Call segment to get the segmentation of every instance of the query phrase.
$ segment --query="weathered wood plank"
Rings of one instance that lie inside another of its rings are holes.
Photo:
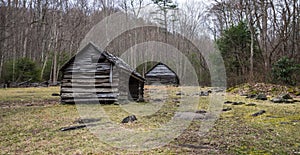
[[[102,99],[62,99],[61,102],[68,103],[87,103],[91,102],[89,103],[105,102],[115,102],[119,100],[115,98],[109,98],[111,99],[105,98]]]
[[[110,76],[108,75],[85,75],[79,74],[81,75],[66,75],[62,76],[66,79],[69,79],[67,78],[72,79],[104,79],[108,78],[109,80]],[[119,78],[116,76],[112,77],[115,78]]]
[[[105,93],[116,92],[119,90],[116,88],[99,88],[95,89],[91,88],[87,89],[81,88],[71,88],[61,87],[61,92],[64,93]]]
[[[69,79],[64,79],[60,82],[65,83],[71,82],[72,84],[73,82],[76,83],[93,83],[98,84],[105,83],[109,83],[109,79],[108,78],[106,79],[92,79],[94,78],[90,79],[73,79],[67,78]],[[113,84],[115,82],[119,82],[119,79],[118,78],[114,78],[113,80]]]
[[[82,98],[80,99],[89,98],[117,98],[119,94],[117,93],[105,93],[101,94],[89,93],[65,93],[61,95],[61,97],[66,99],[69,98]]]
[[[91,69],[85,69],[83,70],[72,70],[66,71],[65,70],[64,75],[76,74],[87,75],[95,75],[104,74],[108,74],[110,73],[110,69],[103,69],[99,70]]]
[[[103,87],[105,88],[110,87],[114,88],[118,87],[118,83],[114,82],[116,83],[102,83],[98,84],[94,83],[86,83],[88,82],[82,83],[72,83],[68,82],[66,83],[62,83],[61,86],[64,87],[82,88],[88,88],[92,87],[99,88]]]

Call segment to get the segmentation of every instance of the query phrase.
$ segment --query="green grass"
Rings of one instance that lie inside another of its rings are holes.
[[[58,101],[58,97],[52,96],[52,93],[59,93],[59,87],[50,87],[44,88],[46,87],[43,87],[39,88],[15,88],[3,89],[5,88],[0,89],[0,103],[2,107],[5,106],[19,106],[24,104],[24,103],[28,104],[29,103],[33,103],[37,104],[42,105],[51,101]]]
[[[75,121],[80,118],[76,105],[63,105],[59,104],[59,97],[52,97],[51,94],[60,92],[58,87],[52,87],[50,88],[30,88],[0,89],[0,154],[113,154],[212,154],[299,154],[300,150],[300,103],[290,104],[274,104],[268,101],[259,101],[229,94],[225,96],[225,100],[236,101],[240,101],[248,103],[255,103],[257,106],[235,105],[224,105],[224,107],[231,107],[232,111],[222,112],[214,127],[205,136],[197,134],[202,123],[200,120],[194,120],[188,128],[179,136],[166,145],[162,147],[143,152],[134,152],[115,148],[103,142],[94,135],[86,128],[63,132],[59,130],[59,128],[79,124]],[[146,103],[118,105],[93,105],[97,108],[102,108],[113,123],[126,129],[132,129],[138,131],[150,131],[160,127],[170,120],[180,105],[191,101],[184,100],[179,103],[174,103],[181,98],[174,94],[182,88],[162,87],[151,93],[154,98],[162,98],[163,100],[156,103]],[[195,107],[184,109],[182,111],[191,111],[209,108],[209,97],[200,97],[199,104]],[[136,123],[120,124],[121,119],[131,114],[135,114],[139,117]],[[256,117],[250,115],[260,110],[266,110],[266,114]],[[191,87],[187,89],[190,95],[200,89]],[[146,100],[152,98],[146,93]],[[100,118],[101,114],[96,116]],[[164,95],[167,96],[164,100]]]

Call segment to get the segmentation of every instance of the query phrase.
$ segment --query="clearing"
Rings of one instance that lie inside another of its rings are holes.
[[[146,87],[146,91],[145,98],[148,103],[133,103],[118,105],[94,105],[103,109],[112,122],[126,129],[130,129],[138,131],[149,131],[161,127],[177,115],[178,107],[185,105],[191,102],[196,102],[196,107],[194,106],[183,109],[185,115],[194,114],[196,110],[202,117],[196,117],[180,136],[174,139],[169,143],[161,147],[146,151],[141,152],[137,152],[116,148],[104,143],[86,128],[61,132],[60,128],[76,125],[80,125],[80,116],[78,112],[78,105],[65,105],[59,104],[59,97],[55,97],[50,94],[59,92],[59,87],[50,87],[48,88],[22,88],[0,89],[0,154],[110,154],[114,153],[121,154],[228,154],[300,154],[300,103],[296,102],[292,104],[276,104],[269,101],[263,101],[252,99],[229,93],[219,95],[223,97],[219,108],[224,109],[209,132],[203,135],[198,134],[203,120],[207,119],[211,114],[209,101],[213,99],[214,90],[209,96],[201,96],[199,92],[208,90],[212,88],[178,87]],[[124,124],[120,123],[124,117],[133,113],[137,115],[138,122]],[[88,121],[95,123],[102,123],[102,117],[98,114],[99,118],[94,118]],[[242,102],[246,103],[240,105],[224,104],[224,101]],[[267,112],[256,117],[250,116],[254,113],[264,109]],[[184,93],[180,91],[183,89],[188,90]]]

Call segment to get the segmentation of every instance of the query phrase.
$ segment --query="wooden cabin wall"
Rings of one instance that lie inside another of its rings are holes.
[[[129,86],[128,88],[129,78],[129,74],[124,71],[120,69],[119,70],[119,80],[120,78],[119,83],[119,101],[121,102],[126,101],[128,100]]]
[[[63,70],[63,78],[61,86],[61,102],[67,103],[90,102],[105,102],[103,103],[118,101],[119,83],[119,73],[116,69],[111,63],[104,59],[99,58],[102,61],[97,62],[93,61],[93,56],[101,55],[99,53],[91,48],[89,48],[85,53],[77,56],[77,59],[69,64],[68,67]]]
[[[124,71],[120,71],[119,91],[120,96],[119,97],[119,101],[134,101],[141,100],[143,99],[144,87],[144,82],[137,79],[129,74],[128,72]]]
[[[177,75],[165,65],[163,64],[159,64],[153,68],[145,75],[146,79],[146,84],[150,85],[152,84],[156,84],[173,85],[178,85],[179,83]]]
[[[176,77],[171,76],[167,76],[161,77],[162,76],[157,76],[155,77],[146,77],[146,83],[147,85],[156,84],[174,85],[178,85],[178,81]]]

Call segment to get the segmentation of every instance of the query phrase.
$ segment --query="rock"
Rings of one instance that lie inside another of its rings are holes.
[[[261,110],[251,115],[255,117],[263,114],[267,112],[265,110]]]
[[[280,122],[280,124],[291,124],[288,122]]]
[[[206,92],[201,91],[199,95],[202,96],[209,96],[209,94],[210,93]]]
[[[234,102],[230,101],[225,101],[224,104],[232,104]]]
[[[272,99],[271,98],[271,102],[276,103],[294,103],[295,102],[292,97],[288,94],[284,94],[286,95],[283,95],[276,97]]]
[[[271,102],[276,103],[282,103],[283,101],[283,99],[279,97],[274,97],[276,98],[271,99]]]
[[[294,99],[288,94],[284,94],[280,96],[282,99]]]
[[[123,119],[121,123],[127,123],[136,121],[137,119],[135,115],[130,115],[132,116],[127,116],[127,117]]]
[[[182,95],[184,95],[184,93],[183,93],[179,91],[180,92],[176,92],[176,94],[177,96]]]
[[[56,93],[52,93],[52,96],[60,96],[60,94]]]
[[[243,102],[233,102],[232,105],[242,105],[246,103]]]
[[[233,109],[229,107],[226,108],[222,109],[223,112],[230,111]]]
[[[195,112],[201,114],[207,113],[207,111],[203,110],[199,110]]]
[[[285,99],[284,102],[287,103],[293,103],[296,102],[292,99]]]
[[[39,83],[29,83],[29,87],[38,87],[39,85]]]
[[[217,88],[212,88],[214,89],[210,90],[216,93],[226,92],[225,91],[226,89],[222,87],[215,87]]]
[[[176,99],[174,99],[173,102],[176,103],[180,103],[180,100]]]
[[[294,99],[294,102],[300,102],[299,97],[298,99]]]
[[[248,97],[248,94],[240,94],[240,96],[243,96]]]
[[[267,100],[267,96],[264,94],[260,94],[256,96],[256,100]]]
[[[256,104],[254,103],[248,103],[250,104],[246,104],[246,106],[256,106]]]
[[[258,96],[255,94],[248,94],[246,98],[256,98]]]
[[[156,99],[154,99],[153,102],[162,102],[163,100],[158,98]]]

